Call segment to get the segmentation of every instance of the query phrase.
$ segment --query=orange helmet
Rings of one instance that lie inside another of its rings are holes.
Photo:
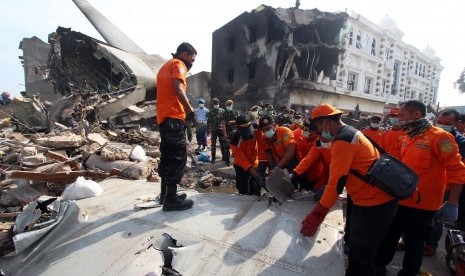
[[[331,105],[329,104],[321,104],[313,109],[312,112],[311,119],[313,120],[316,118],[321,117],[325,117],[334,115],[338,114],[342,114],[343,112],[337,109]]]

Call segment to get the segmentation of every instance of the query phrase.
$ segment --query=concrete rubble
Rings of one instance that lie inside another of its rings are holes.
[[[8,119],[10,123],[0,128],[0,189],[0,257],[24,250],[26,245],[14,244],[12,238],[20,234],[13,231],[19,214],[31,218],[31,225],[43,223],[54,226],[57,222],[57,211],[51,216],[47,212],[23,214],[26,210],[31,210],[31,204],[37,205],[41,196],[59,198],[65,189],[80,177],[98,182],[111,177],[133,180],[142,180],[159,183],[160,179],[157,170],[160,159],[160,136],[155,124],[139,125],[127,120],[116,120],[101,121],[97,118],[88,122],[83,115],[82,103],[76,103],[75,99],[84,99],[81,97],[68,96],[64,100],[55,102],[51,105],[39,104],[45,108],[49,106],[47,119],[38,120],[27,117],[26,111],[17,117],[13,112]],[[180,186],[187,188],[194,188],[201,192],[217,191],[230,193],[235,191],[234,168],[225,166],[224,162],[211,163],[198,161],[195,152],[195,145],[188,145],[188,165]],[[122,114],[139,120],[153,116],[154,112],[146,109],[152,105],[141,106],[129,105]],[[36,235],[27,231],[38,228],[24,227],[22,235]],[[30,103],[41,103],[40,99],[33,99]],[[135,148],[138,152],[139,159],[134,157]],[[36,116],[33,111],[30,116]]]

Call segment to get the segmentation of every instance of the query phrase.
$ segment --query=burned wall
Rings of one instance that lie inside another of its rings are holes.
[[[246,108],[260,101],[283,105],[288,105],[290,97],[289,90],[284,88],[290,80],[299,79],[314,82],[322,72],[331,79],[335,79],[339,55],[343,50],[340,44],[341,30],[348,18],[347,13],[330,13],[322,12],[316,9],[310,10],[272,8],[265,6],[261,6],[250,13],[244,13],[213,33],[212,80],[212,96],[222,99],[229,98],[234,99],[241,107]]]
[[[47,66],[50,49],[50,45],[35,36],[31,38],[24,38],[20,43],[19,47],[23,52],[22,61],[24,69],[26,95],[31,97],[34,95],[38,95],[41,100],[54,101],[57,97],[52,85],[49,81],[48,78],[49,71]]]

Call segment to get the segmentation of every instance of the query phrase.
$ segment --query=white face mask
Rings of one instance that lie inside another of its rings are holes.
[[[308,131],[302,131],[302,136],[306,138],[308,138],[310,134],[310,132]]]
[[[234,108],[231,106],[226,106],[226,110],[229,111],[230,111]]]
[[[373,123],[373,122],[370,124],[372,128],[379,128],[380,124],[381,123]]]
[[[332,142],[325,143],[320,141],[323,148],[330,149],[331,147]]]
[[[253,111],[252,110],[251,115],[256,116],[258,116],[258,111]]]
[[[294,122],[297,124],[301,124],[302,122],[303,121],[299,118],[300,119],[294,119]]]
[[[213,106],[215,109],[219,109],[219,105],[215,105]]]
[[[289,114],[283,114],[284,118],[288,118],[289,116]]]
[[[203,108],[204,106],[204,104],[199,104],[199,108]]]

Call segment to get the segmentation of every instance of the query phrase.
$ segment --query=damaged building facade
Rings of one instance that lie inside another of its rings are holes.
[[[322,12],[316,9],[310,10],[274,8],[262,5],[250,12],[245,12],[213,33],[212,60],[212,97],[217,97],[221,100],[233,99],[239,108],[244,109],[258,103],[271,103],[277,106],[287,105],[297,109],[303,109],[323,103],[329,103],[343,110],[352,110],[358,105],[361,111],[372,113],[382,113],[385,106],[394,105],[403,100],[418,99],[430,104],[436,101],[440,73],[442,69],[440,61],[429,48],[422,52],[412,46],[402,42],[402,33],[393,22],[385,22],[379,26],[356,14]]]

